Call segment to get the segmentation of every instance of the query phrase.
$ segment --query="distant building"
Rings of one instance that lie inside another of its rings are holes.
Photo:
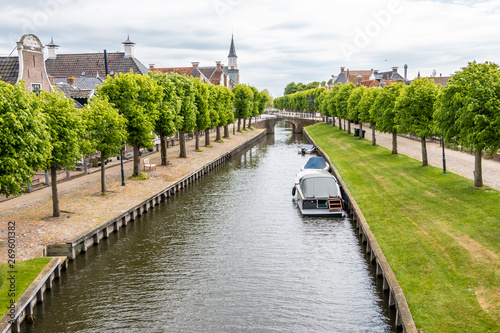
[[[75,100],[79,104],[85,105],[93,95],[96,87],[102,85],[108,73],[112,77],[119,73],[128,73],[131,71],[143,75],[149,71],[139,60],[134,57],[134,44],[127,35],[127,40],[121,43],[124,45],[124,52],[118,52],[106,53],[107,63],[107,69],[104,60],[104,52],[92,53],[66,54],[56,54],[59,46],[54,43],[52,38],[50,43],[45,46],[48,48],[48,58],[45,62],[48,74],[57,89],[65,93],[66,96]]]
[[[31,92],[38,92],[42,90],[50,92],[53,89],[46,71],[44,59],[44,48],[38,37],[32,34],[24,34],[21,38],[17,45],[18,56],[0,57],[0,74],[1,80],[14,85],[22,79],[25,83],[26,89]]]
[[[208,82],[215,85],[222,85],[232,89],[237,84],[239,84],[239,70],[237,67],[237,56],[235,51],[234,40],[232,36],[230,50],[228,56],[228,66],[224,66],[221,61],[216,61],[216,66],[210,66],[200,67],[198,62],[192,62],[192,67],[177,67],[155,68],[153,64],[148,69],[153,72],[170,73],[177,73],[181,75],[199,78],[203,82]]]
[[[354,83],[357,86],[363,85],[367,87],[382,87],[394,82],[404,82],[407,80],[397,72],[398,67],[392,67],[391,71],[380,72],[377,70],[372,69],[368,70],[353,70],[345,69],[345,67],[340,67],[340,73],[336,76],[332,75],[332,83],[326,88],[330,89],[333,85],[338,84]]]

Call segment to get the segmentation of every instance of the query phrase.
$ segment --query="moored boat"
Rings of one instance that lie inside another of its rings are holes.
[[[303,144],[299,150],[298,153],[305,154],[312,154],[316,152],[317,152],[317,150],[315,146],[311,144]]]
[[[295,180],[295,185],[292,190],[292,195],[297,195],[297,202],[302,215],[328,215],[339,216],[343,215],[342,197],[339,185],[337,179],[332,175],[326,171],[310,170],[305,170],[297,174]]]
[[[330,167],[323,157],[319,156],[314,156],[309,158],[308,162],[301,168],[301,171],[308,170],[329,171]]]

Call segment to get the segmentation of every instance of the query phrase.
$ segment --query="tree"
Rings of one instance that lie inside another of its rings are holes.
[[[256,117],[260,114],[259,113],[260,95],[258,91],[255,87],[251,86],[250,87],[250,88],[252,91],[253,96],[251,112],[249,118],[249,124],[248,126],[251,130],[251,123],[252,117]]]
[[[181,106],[178,114],[180,121],[177,129],[179,133],[179,137],[180,153],[179,157],[183,158],[187,157],[185,142],[185,133],[191,133],[196,125],[196,115],[195,94],[195,88],[192,80],[175,73],[169,75],[176,88],[175,93],[181,100]]]
[[[360,120],[360,107],[364,92],[368,89],[364,86],[359,86],[352,91],[348,100],[348,118],[353,121],[359,121],[360,126],[359,129],[359,139],[362,139],[362,123]]]
[[[210,146],[210,130],[217,126],[219,122],[219,109],[221,108],[220,103],[218,90],[216,85],[208,85],[209,90],[208,97],[209,120],[209,124],[205,130],[205,146]],[[220,140],[220,132],[218,127],[218,131],[216,140]]]
[[[196,121],[195,136],[196,140],[195,145],[195,149],[199,151],[199,132],[209,128],[210,123],[209,100],[209,90],[208,85],[202,82],[198,77],[193,80],[195,90],[195,98],[194,102],[197,110],[196,114]]]
[[[118,110],[112,107],[106,97],[96,96],[91,99],[90,103],[86,105],[83,115],[86,137],[92,150],[100,152],[101,166],[101,190],[102,194],[106,194],[105,169],[105,163],[106,159],[116,154],[122,148],[122,143],[126,138],[126,119],[120,115]]]
[[[234,122],[234,116],[233,109],[234,111],[233,102],[234,96],[232,92],[228,88],[224,86],[216,86],[218,92],[217,96],[219,107],[220,107],[219,112],[219,126],[224,126],[224,138],[229,138],[229,129],[228,125]]]
[[[51,146],[49,134],[47,130],[46,119],[35,94],[30,94],[25,88],[23,82],[13,85],[0,81],[0,193],[8,197],[12,195],[20,195],[22,191],[21,184],[31,184],[32,177],[38,169],[45,168],[46,162],[50,155]]]
[[[269,96],[267,92],[264,90],[259,93],[259,95],[260,97],[258,105],[258,112],[259,114],[263,114],[265,109],[268,104],[269,100]]]
[[[233,104],[235,109],[235,116],[238,120],[238,132],[241,132],[240,127],[241,119],[245,119],[248,118],[252,110],[253,105],[253,94],[252,89],[246,85],[242,84],[237,84],[232,91],[234,95],[234,100]]]
[[[406,87],[398,98],[395,105],[395,110],[397,117],[398,128],[399,132],[409,134],[414,134],[421,138],[422,154],[422,166],[427,166],[428,162],[426,144],[426,138],[432,136],[435,132],[433,121],[433,116],[440,86],[429,80],[424,78],[417,78],[412,81],[410,85]]]
[[[327,104],[328,114],[333,118],[332,121],[332,126],[335,126],[335,117],[339,117],[339,113],[337,107],[336,96],[342,86],[341,84],[337,84],[339,85],[334,85],[331,90],[328,91],[328,94],[326,98],[327,102]],[[339,129],[342,129],[340,118],[339,119]]]
[[[372,111],[372,107],[377,97],[381,90],[381,89],[377,87],[373,87],[368,89],[364,91],[363,96],[360,102],[359,111],[359,118],[361,122],[370,123],[372,130],[372,146],[376,146],[375,128],[376,130],[376,121],[373,115]]]
[[[65,97],[63,93],[56,91],[49,93],[41,91],[40,99],[42,111],[45,115],[47,122],[50,140],[52,148],[47,165],[50,169],[52,190],[53,212],[53,217],[59,217],[60,213],[57,186],[57,170],[69,170],[74,168],[75,162],[81,159],[80,146],[80,142],[83,137],[83,125],[81,113],[74,106],[74,102]]]
[[[161,165],[167,165],[167,150],[166,139],[175,134],[182,120],[178,114],[181,107],[181,98],[176,93],[176,88],[174,83],[167,74],[149,72],[149,74],[162,88],[163,93],[162,98],[158,106],[159,115],[154,127],[154,131],[160,138],[160,145]]]
[[[285,87],[284,91],[284,95],[287,95],[292,94],[298,91],[297,89],[297,85],[293,82],[291,82]]]
[[[266,102],[266,106],[264,107],[273,107],[273,98],[270,92],[266,89],[265,89],[261,92],[265,94],[266,94],[266,98],[267,98]]]
[[[475,157],[474,186],[483,187],[482,174],[482,151],[489,148],[494,152],[500,148],[500,71],[498,65],[490,62],[478,63],[474,62],[469,63],[467,67],[462,68],[457,74],[450,79],[439,98],[439,104],[435,117],[438,130],[449,141],[453,139],[460,143],[473,145]]]
[[[393,83],[383,88],[377,97],[372,108],[373,112],[373,116],[380,132],[392,133],[393,139],[392,150],[392,154],[397,154],[397,129],[396,116],[394,107],[397,99],[405,87],[404,83],[399,82],[397,83]]]
[[[334,101],[336,105],[337,114],[339,118],[339,124],[342,119],[348,119],[348,100],[352,91],[355,89],[355,85],[352,82],[347,84],[342,84],[338,90],[338,91],[334,98]],[[350,121],[348,121],[348,134],[350,134]]]
[[[99,90],[100,94],[108,97],[109,102],[114,106],[127,121],[127,144],[132,145],[134,149],[134,167],[133,176],[136,177],[140,175],[140,147],[152,148],[153,144],[153,133],[155,125],[159,115],[158,108],[162,98],[162,89],[153,78],[147,75],[135,74],[131,72],[113,77],[109,76]]]

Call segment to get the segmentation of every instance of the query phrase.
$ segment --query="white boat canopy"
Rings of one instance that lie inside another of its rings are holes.
[[[336,198],[340,196],[340,193],[338,193],[338,187],[335,178],[331,175],[327,173],[318,173],[305,174],[300,181],[300,185],[302,192],[306,198]]]

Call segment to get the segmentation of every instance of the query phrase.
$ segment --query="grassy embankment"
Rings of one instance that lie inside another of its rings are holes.
[[[500,332],[500,260],[500,192],[489,188],[473,188],[473,181],[451,173],[443,174],[441,169],[433,167],[421,167],[421,162],[402,155],[391,155],[391,151],[380,146],[372,147],[370,141],[358,139],[330,125],[318,124],[306,128],[308,132],[331,159],[357,202],[392,268],[404,292],[417,327],[425,332]]]
[[[30,260],[15,263],[15,278],[16,296],[13,298],[17,301],[44,268],[50,262],[51,258],[38,258]],[[11,270],[6,263],[0,264],[0,319],[7,313],[11,298],[9,297],[10,281],[6,278],[11,275],[7,273]]]

